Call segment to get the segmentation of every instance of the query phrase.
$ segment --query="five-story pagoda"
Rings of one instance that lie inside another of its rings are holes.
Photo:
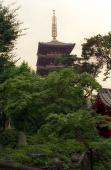
[[[42,75],[40,76],[44,76],[46,75],[50,72],[58,69],[64,68],[64,65],[62,64],[55,64],[55,62],[54,62],[56,57],[66,55],[70,55],[70,54],[73,49],[75,45],[75,44],[70,43],[66,43],[60,42],[56,39],[57,35],[57,19],[55,15],[55,11],[53,11],[52,24],[52,37],[54,39],[50,42],[45,43],[43,42],[39,42],[38,46],[38,50],[37,55],[38,55],[37,66],[37,74]]]

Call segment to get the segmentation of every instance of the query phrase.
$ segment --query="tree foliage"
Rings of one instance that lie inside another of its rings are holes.
[[[28,69],[25,63],[24,63],[19,67],[14,69],[12,73],[11,78],[6,80],[1,86],[0,91],[2,98],[3,96],[4,109],[4,113],[13,120],[12,123],[15,127],[19,129],[23,129],[27,131],[29,131],[31,126],[36,130],[45,122],[45,120],[50,113],[60,114],[61,113],[65,114],[70,113],[86,106],[87,100],[86,102],[86,97],[91,97],[93,90],[98,90],[100,89],[100,85],[89,75],[85,73],[84,73],[80,75],[76,73],[71,69],[66,69],[59,71],[61,72],[56,72],[50,73],[47,77],[43,78],[38,77],[32,72]]]
[[[15,68],[15,62],[13,61],[13,57],[14,55],[10,53],[14,47],[15,42],[18,37],[20,34],[22,30],[20,30],[19,25],[20,27],[20,23],[17,19],[17,12],[16,14],[17,9],[12,10],[9,6],[4,6],[2,2],[0,2],[0,89],[2,89],[2,84],[10,78],[12,73]],[[1,92],[0,97],[0,125],[4,130],[7,120],[6,115],[4,110],[6,98]]]
[[[104,71],[103,70],[104,65],[106,68],[104,72],[105,79],[109,78],[108,77],[109,72],[111,69],[111,33],[106,34],[108,35],[100,35],[100,34],[95,36],[85,40],[87,41],[83,44],[82,45],[82,63],[83,61],[82,65],[86,67],[83,67],[83,71],[84,70],[88,72],[91,73],[95,76],[96,76],[102,71],[100,70]]]
[[[54,63],[55,65],[62,64],[66,67],[70,67],[73,66],[74,62],[77,60],[77,56],[75,55],[61,55],[63,56],[59,56],[55,58]]]
[[[24,126],[25,128],[25,119],[27,119],[26,122],[28,119],[28,114],[26,110],[28,110],[28,105],[30,108],[30,102],[32,102],[33,101],[31,96],[33,95],[32,91],[36,89],[35,88],[34,83],[38,84],[37,83],[35,80],[37,79],[36,75],[31,72],[30,71],[28,67],[24,62],[21,66],[14,68],[9,79],[3,83],[1,85],[0,91],[2,98],[3,107],[3,111],[6,117],[8,118],[11,116],[12,118],[15,117],[15,125],[17,129],[17,126],[20,126],[19,128]],[[23,123],[23,124],[21,123],[21,127],[20,125],[21,120]]]
[[[21,30],[19,29],[20,23],[17,19],[17,12],[16,14],[17,9],[11,10],[8,6],[4,6],[2,2],[0,2],[0,53],[7,52],[11,51],[13,49],[14,45],[14,44],[16,40],[20,34]]]
[[[72,139],[77,141],[81,145],[83,146],[86,153],[88,153],[89,159],[90,159],[91,167],[93,167],[95,163],[99,163],[106,169],[110,169],[111,167],[109,163],[111,162],[111,141],[108,139],[102,138],[99,134],[97,127],[97,123],[98,124],[102,123],[100,122],[105,120],[105,117],[100,115],[97,115],[92,111],[88,109],[84,109],[80,110],[76,110],[78,111],[71,113],[66,114],[68,115],[60,114],[51,114],[47,119],[46,124],[45,124],[40,128],[39,133],[46,137],[53,138],[57,138],[65,140],[69,139],[72,140]]]
[[[72,112],[73,110],[77,110],[79,108],[84,107],[84,106],[86,102],[86,96],[91,96],[93,90],[98,90],[100,87],[100,85],[95,81],[93,77],[86,73],[81,74],[81,75],[74,72],[72,68],[71,70],[70,68],[68,69],[64,69],[59,72],[54,72],[49,74],[48,77],[45,78],[44,88],[45,88],[43,95],[45,94],[47,96],[44,96],[46,101],[45,102],[45,107],[46,105],[50,111],[51,112],[59,113],[63,113]],[[45,113],[46,111],[46,107],[45,108]],[[42,101],[44,100],[43,98]]]
[[[40,132],[47,136],[54,135],[57,137],[61,137],[65,139],[75,139],[79,141],[81,143],[83,143],[86,148],[90,146],[91,144],[92,143],[98,140],[99,137],[97,128],[96,127],[99,122],[104,119],[104,118],[99,115],[92,115],[94,114],[93,111],[85,109],[81,109],[83,110],[77,110],[76,112],[68,113],[67,115],[61,114],[51,114],[47,119],[47,123],[41,127]]]

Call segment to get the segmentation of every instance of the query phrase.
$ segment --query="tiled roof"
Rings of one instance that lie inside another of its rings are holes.
[[[104,104],[105,105],[109,107],[111,107],[111,89],[102,89],[102,91],[98,94],[101,100]]]
[[[45,45],[50,45],[48,46],[53,45],[57,45],[60,46],[58,45],[62,46],[61,45],[65,46],[63,45],[70,46],[70,45],[73,46],[71,45],[75,46],[75,44],[73,43],[66,43],[60,42],[56,40],[57,41],[44,42],[40,42],[40,44]]]

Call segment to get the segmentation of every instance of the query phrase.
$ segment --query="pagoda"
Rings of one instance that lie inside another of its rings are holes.
[[[55,64],[55,58],[61,56],[70,55],[70,54],[73,49],[75,45],[75,44],[70,43],[66,43],[60,42],[57,40],[57,19],[55,15],[55,11],[53,9],[52,26],[52,39],[53,37],[52,41],[48,42],[44,43],[46,42],[39,42],[38,46],[37,57],[38,55],[37,66],[37,74],[42,75],[40,76],[44,76],[48,74],[49,72],[57,70],[66,67],[62,64]]]

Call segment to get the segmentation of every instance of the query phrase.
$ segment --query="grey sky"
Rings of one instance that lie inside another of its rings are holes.
[[[79,55],[81,54],[81,43],[85,42],[84,41],[84,38],[89,38],[87,37],[93,36],[99,33],[102,34],[107,34],[110,30],[111,32],[111,0],[16,0],[16,4],[15,7],[17,6],[21,6],[20,10],[18,12],[18,16],[21,21],[23,21],[25,29],[26,28],[30,28],[26,31],[26,35],[20,38],[19,39],[17,43],[17,57],[21,57],[21,61],[24,60],[28,62],[31,67],[35,69],[36,62],[37,58],[36,56],[37,50],[37,45],[39,41],[46,42],[51,40],[51,24],[52,10],[55,9],[56,11],[57,20],[58,26],[58,40],[60,41],[67,42],[76,43],[76,46],[73,52],[73,54],[75,53]],[[6,4],[10,4],[11,2],[15,2],[15,0],[4,0]],[[107,83],[103,83],[103,86],[108,85],[106,86],[110,87],[108,81]]]

